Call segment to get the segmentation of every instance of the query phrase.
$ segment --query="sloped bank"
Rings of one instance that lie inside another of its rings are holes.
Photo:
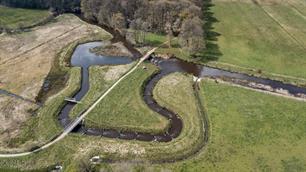
[[[121,131],[116,130],[112,129],[105,129],[87,128],[84,126],[79,126],[79,128],[75,130],[89,135],[101,136],[113,138],[126,139],[130,140],[151,141],[167,142],[172,140],[174,138],[178,137],[181,132],[183,124],[178,115],[172,111],[166,108],[161,106],[156,102],[152,96],[153,90],[157,82],[168,73],[161,73],[156,75],[151,79],[147,83],[144,90],[144,99],[148,106],[154,111],[160,114],[169,119],[170,123],[169,129],[164,133],[156,134],[156,135],[148,133]],[[75,94],[72,99],[77,101],[81,101],[89,89],[89,79],[88,67],[94,65],[114,65],[130,63],[132,62],[129,58],[119,57],[113,57],[99,56],[89,51],[89,50],[100,45],[102,43],[94,42],[91,43],[83,44],[79,45],[73,54],[71,60],[72,66],[82,67],[82,81],[81,88],[78,93]],[[69,117],[70,112],[76,104],[72,102],[68,102],[62,109],[60,112],[59,118],[61,125],[65,128],[70,125],[71,120]]]

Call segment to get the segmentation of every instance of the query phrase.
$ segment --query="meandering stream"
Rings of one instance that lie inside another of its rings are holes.
[[[164,133],[156,134],[133,132],[125,132],[116,130],[99,128],[87,128],[81,124],[74,129],[74,132],[78,132],[89,135],[100,136],[130,140],[150,141],[167,142],[179,136],[183,127],[183,123],[178,114],[174,113],[175,110],[171,110],[163,107],[158,104],[153,97],[153,91],[158,81],[168,74],[176,72],[183,72],[188,73],[200,78],[206,77],[223,79],[241,85],[265,90],[268,87],[273,90],[287,90],[288,93],[293,96],[298,96],[301,94],[306,94],[306,89],[289,84],[285,84],[281,82],[247,75],[204,66],[183,61],[175,58],[167,60],[156,57],[152,57],[150,61],[160,68],[160,72],[151,77],[151,79],[145,84],[145,88],[143,94],[143,99],[150,109],[169,119],[170,123],[169,129]],[[89,79],[89,74],[88,67],[95,65],[119,65],[132,63],[133,59],[126,57],[107,57],[94,54],[90,52],[90,49],[102,45],[104,42],[89,42],[91,43],[80,44],[75,50],[71,59],[71,65],[73,66],[82,68],[82,79],[81,88],[73,97],[76,101],[81,101],[88,91],[90,86]],[[69,114],[76,104],[67,102],[61,110],[58,118],[60,123],[63,127],[67,127],[71,121]],[[263,85],[266,87],[257,87],[257,85]]]

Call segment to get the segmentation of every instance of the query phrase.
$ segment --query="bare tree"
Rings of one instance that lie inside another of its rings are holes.
[[[118,12],[119,13],[114,13],[111,18],[111,27],[112,27],[116,30],[117,30],[123,35],[125,35],[126,31],[126,24],[125,19],[122,13]]]
[[[168,43],[168,47],[171,48],[171,42],[173,34],[172,27],[172,26],[170,22],[167,22],[165,26],[165,32],[167,33]]]
[[[205,48],[202,17],[203,19],[202,8],[203,3],[202,0],[147,0],[87,0],[82,2],[82,8],[84,11],[85,16],[97,19],[102,24],[110,26],[123,33],[124,33],[126,29],[131,29],[127,37],[133,42],[142,44],[146,41],[146,32],[166,33],[168,38],[168,46],[171,47],[171,41],[173,37],[179,35],[181,45],[187,50],[195,53],[200,51]]]
[[[205,48],[204,37],[203,24],[202,20],[198,17],[193,17],[193,18],[185,20],[182,25],[180,36],[180,42],[182,47],[183,47],[191,53],[195,54]]]

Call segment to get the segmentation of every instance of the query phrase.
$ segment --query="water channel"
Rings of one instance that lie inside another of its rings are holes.
[[[272,80],[251,76],[244,74],[236,73],[191,63],[174,58],[166,60],[157,57],[153,57],[148,60],[160,68],[160,72],[151,77],[151,79],[145,83],[145,88],[143,94],[143,99],[150,109],[169,119],[170,123],[169,129],[164,133],[156,134],[133,132],[120,131],[116,130],[99,128],[87,128],[81,124],[75,128],[73,132],[77,132],[89,135],[130,140],[150,141],[167,142],[179,136],[183,127],[183,123],[178,114],[174,113],[174,111],[161,106],[153,99],[153,90],[157,83],[166,75],[176,72],[181,72],[188,73],[200,78],[206,77],[222,79],[231,82],[248,87],[252,87],[256,89],[260,89],[264,90],[268,87],[266,91],[277,90],[284,90],[289,94],[293,96],[306,95],[306,89],[301,87]],[[71,59],[71,65],[75,67],[82,67],[82,76],[81,89],[72,97],[77,101],[81,101],[88,91],[90,87],[89,78],[89,74],[88,67],[96,65],[119,65],[133,63],[133,59],[126,57],[108,57],[94,54],[90,52],[90,49],[99,46],[103,45],[103,42],[89,42],[91,43],[80,44],[75,50]],[[58,118],[60,123],[64,128],[68,126],[72,120],[68,117],[70,112],[76,104],[75,103],[67,102],[61,110]],[[264,87],[258,87],[258,85],[264,85]]]

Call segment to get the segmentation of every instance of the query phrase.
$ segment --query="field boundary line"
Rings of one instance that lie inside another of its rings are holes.
[[[11,97],[15,99],[17,99],[27,102],[34,104],[39,105],[39,104],[32,100],[24,97],[20,95],[13,93],[4,89],[1,89],[0,87],[0,95],[3,95]]]
[[[252,0],[254,3],[256,5],[262,9],[264,13],[272,19],[275,23],[279,25],[282,30],[297,43],[297,45],[301,47],[302,49],[306,50],[306,46],[305,48],[302,42],[301,42],[290,33],[281,22],[280,22],[270,13],[261,5],[256,0]],[[258,3],[255,3],[255,1],[257,2]]]
[[[302,102],[306,102],[306,99],[292,96],[288,95],[281,94],[274,92],[263,90],[252,88],[245,86],[241,86],[243,85],[236,84],[229,82],[221,80],[218,80],[219,83],[231,86],[245,89],[261,93],[265,93],[266,94],[289,99],[298,101]],[[204,80],[215,81],[214,79],[208,78],[204,78]]]
[[[305,81],[306,83],[306,79],[304,78],[297,77],[288,75],[280,74],[276,73],[266,72],[267,74],[271,74],[272,76],[281,77],[287,78],[290,79],[294,79],[302,81]],[[251,71],[255,71],[257,69],[253,68],[245,67],[237,65],[231,64],[232,63],[220,62],[214,62],[214,64],[220,64],[229,66],[233,67],[237,67],[238,68],[247,70]],[[222,68],[221,66],[220,68]],[[265,72],[264,70],[263,72]]]
[[[17,58],[21,57],[21,56],[30,52],[40,47],[57,39],[69,33],[70,32],[75,30],[81,27],[84,24],[79,24],[81,25],[76,26],[69,30],[59,35],[44,42],[36,46],[31,48],[28,50],[27,50],[24,52],[13,57],[3,61],[3,62],[0,63],[0,65],[6,64],[7,63]]]
[[[306,16],[297,8],[295,8],[297,7],[293,5],[290,0],[288,2],[288,3],[291,7],[305,19],[306,19]]]
[[[107,96],[118,84],[136,70],[145,60],[149,58],[151,54],[155,52],[158,47],[155,47],[146,53],[138,62],[134,67],[119,79],[107,90],[105,92],[100,98],[96,101],[81,115],[74,120],[70,125],[66,127],[62,133],[57,136],[59,137],[57,137],[50,142],[32,151],[20,153],[4,154],[0,154],[0,158],[7,158],[20,157],[30,155],[34,153],[36,153],[48,148],[58,142],[65,138],[87,115]],[[166,42],[162,44],[162,45],[166,43]]]

